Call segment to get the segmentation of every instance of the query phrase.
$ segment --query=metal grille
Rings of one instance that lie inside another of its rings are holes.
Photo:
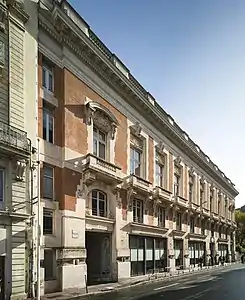
[[[10,146],[17,149],[23,150],[27,152],[30,152],[30,145],[29,141],[27,137],[27,133],[7,124],[0,121],[0,145],[2,144],[8,146]]]

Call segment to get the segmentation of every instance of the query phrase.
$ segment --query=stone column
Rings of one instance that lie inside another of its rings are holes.
[[[116,251],[117,273],[117,277],[118,281],[124,278],[129,278],[131,267],[130,260],[129,237],[127,232],[121,229],[126,226],[129,221],[128,215],[130,214],[130,218],[132,221],[132,212],[127,212],[127,205],[130,205],[127,202],[127,191],[122,191],[119,193],[117,193],[116,219],[115,227]]]
[[[175,264],[174,247],[174,241],[172,236],[169,236],[167,239],[167,266],[169,271],[171,271],[175,270]]]
[[[188,240],[188,238],[184,238],[183,243],[183,263],[184,269],[189,269],[190,265],[189,249]]]

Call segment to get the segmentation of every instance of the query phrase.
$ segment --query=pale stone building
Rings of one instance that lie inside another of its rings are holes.
[[[76,287],[84,287],[86,283],[90,284],[112,281],[155,272],[163,272],[180,268],[195,268],[202,256],[205,264],[217,263],[217,258],[224,256],[229,263],[234,255],[235,243],[233,233],[235,226],[234,217],[235,197],[239,194],[232,182],[159,105],[153,97],[137,81],[123,64],[99,39],[91,30],[87,23],[64,1],[44,1],[39,11],[39,85],[38,120],[40,143],[41,175],[41,195],[43,211],[42,242],[42,260],[41,264],[44,275],[42,282],[42,291],[46,293]]]
[[[32,209],[31,200],[35,193],[31,188],[32,176],[30,171],[37,133],[35,128],[37,128],[36,122],[37,78],[36,73],[37,58],[37,4],[32,1],[6,1],[0,0],[0,7],[0,286],[0,299],[25,299],[30,289],[32,278],[30,270],[32,253],[31,233],[30,229]],[[36,18],[33,20],[33,13]]]

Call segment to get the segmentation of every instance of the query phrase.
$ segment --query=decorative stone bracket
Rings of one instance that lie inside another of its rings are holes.
[[[131,132],[137,136],[137,137],[141,137],[141,134],[142,128],[139,122],[136,122],[135,125],[130,126],[130,128]]]
[[[158,154],[165,155],[164,151],[165,147],[164,143],[162,141],[158,143],[155,147],[158,152],[160,153]]]
[[[20,160],[16,162],[16,180],[21,181],[23,180],[24,173],[26,168],[26,161],[24,160]]]

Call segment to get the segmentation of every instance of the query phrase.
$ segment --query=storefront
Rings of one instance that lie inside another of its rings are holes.
[[[200,262],[200,258],[203,258],[203,263],[205,260],[205,242],[201,242],[189,241],[189,252],[190,264],[192,267],[196,267],[199,266]]]
[[[131,276],[136,276],[159,272],[163,272],[167,266],[167,239],[160,238],[142,237],[143,236],[130,235],[129,240],[130,251],[131,271]]]

